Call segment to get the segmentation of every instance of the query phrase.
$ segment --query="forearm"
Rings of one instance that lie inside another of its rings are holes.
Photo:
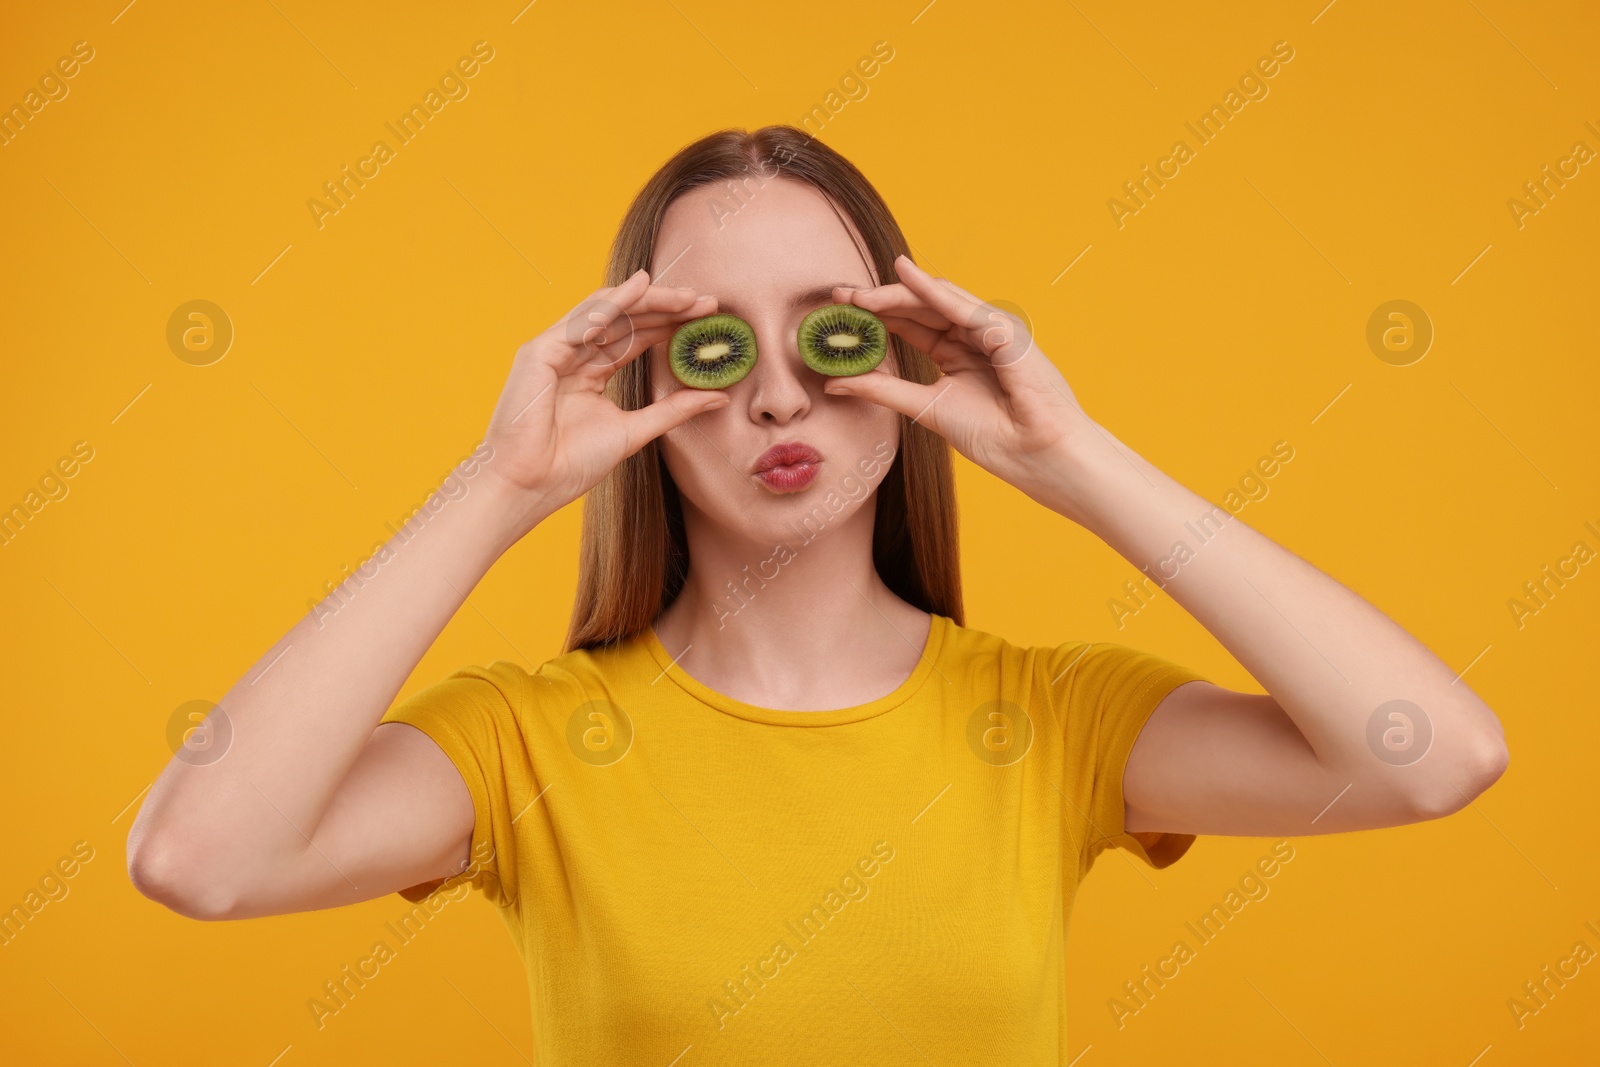
[[[213,739],[229,733],[225,748],[196,757],[181,749],[161,774],[142,807],[129,843],[159,833],[169,846],[223,865],[237,857],[272,857],[306,846],[339,786],[399,690],[464,599],[501,554],[544,515],[483,469],[454,500],[435,492],[426,506],[349,580],[292,627],[223,697],[208,729]]]
[[[1194,616],[1258,681],[1299,728],[1323,765],[1348,780],[1440,799],[1483,770],[1503,736],[1496,716],[1445,663],[1376,607],[1328,575],[1158,470],[1107,431],[1057,461],[1058,478],[1035,498],[1094,532]],[[1433,736],[1426,758],[1403,765],[1376,757],[1369,739],[1369,723],[1378,707],[1398,698],[1420,707]]]

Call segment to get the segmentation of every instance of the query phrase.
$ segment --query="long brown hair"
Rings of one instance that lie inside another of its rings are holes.
[[[587,493],[583,509],[578,587],[564,651],[602,646],[630,637],[652,623],[680,592],[690,563],[679,494],[653,439],[617,466]],[[611,250],[604,284],[614,287],[651,263],[661,222],[669,204],[688,190],[718,182],[752,180],[752,167],[763,181],[785,178],[810,184],[855,223],[881,285],[897,281],[894,258],[910,248],[886,204],[861,172],[841,155],[794,126],[772,125],[750,132],[734,128],[712,133],[682,148],[649,179],[626,212]],[[950,446],[944,437],[901,415],[901,448],[876,492],[873,556],[878,575],[897,596],[921,609],[964,624],[959,572],[956,507]],[[621,368],[607,384],[606,394],[624,410],[642,409],[652,398],[649,360],[642,355]],[[924,384],[937,380],[939,370],[926,354],[890,335],[900,376]]]

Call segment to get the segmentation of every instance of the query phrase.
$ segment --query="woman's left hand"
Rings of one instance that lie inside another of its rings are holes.
[[[869,289],[835,288],[834,300],[865,308],[879,317],[889,331],[930,356],[943,375],[929,385],[901,378],[884,364],[865,374],[835,377],[823,387],[826,393],[861,397],[901,413],[939,433],[964,457],[1034,497],[1061,478],[1057,461],[1096,434],[1093,422],[1082,410],[1065,379],[1017,319],[946,280],[932,277],[902,255],[895,263],[901,281]]]

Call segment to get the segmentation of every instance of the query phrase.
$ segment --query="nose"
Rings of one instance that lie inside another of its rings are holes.
[[[808,412],[812,402],[809,379],[818,376],[805,365],[799,355],[797,337],[793,329],[786,332],[779,326],[757,327],[757,348],[759,356],[747,379],[755,387],[750,391],[749,410],[752,419],[762,423],[785,425]]]

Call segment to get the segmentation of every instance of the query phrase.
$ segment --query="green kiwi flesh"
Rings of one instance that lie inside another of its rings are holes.
[[[744,378],[754,366],[757,356],[756,338],[751,327],[736,315],[719,313],[686,322],[674,334],[669,347],[669,362],[673,375],[686,386],[704,389],[722,389]]]
[[[831,376],[857,375],[873,370],[883,361],[888,349],[888,333],[880,319],[869,311],[850,304],[835,304],[816,309],[803,319],[798,332],[799,351],[806,365],[817,372]]]

